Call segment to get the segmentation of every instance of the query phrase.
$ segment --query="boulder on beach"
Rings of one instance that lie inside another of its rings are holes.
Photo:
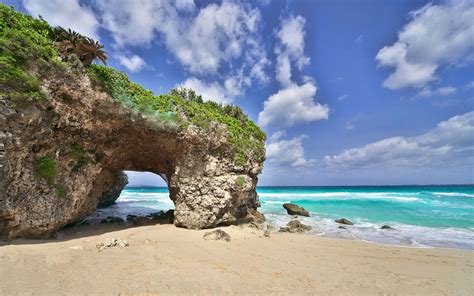
[[[335,220],[335,222],[342,224],[349,225],[353,225],[353,222],[345,218],[343,218]]]
[[[231,240],[231,236],[224,231],[219,229],[216,229],[216,230],[205,233],[203,237],[206,240],[222,240],[228,242]]]
[[[310,216],[309,212],[303,208],[297,205],[290,203],[286,203],[282,206],[288,211],[286,212],[290,215],[298,215],[308,217]]]
[[[174,222],[174,210],[171,209],[166,212],[160,211],[158,215],[155,215],[152,219],[156,221],[161,224],[173,224]]]
[[[380,228],[386,230],[394,230],[396,229],[388,225],[384,225]]]
[[[279,233],[280,232],[299,233],[304,233],[304,232],[312,230],[312,227],[308,225],[303,224],[298,220],[296,219],[289,221],[286,227],[280,227]]]
[[[347,229],[347,227],[340,225],[342,226],[337,227],[340,229]]]

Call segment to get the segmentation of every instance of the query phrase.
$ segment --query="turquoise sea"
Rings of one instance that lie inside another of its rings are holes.
[[[312,225],[314,230],[307,234],[329,237],[363,240],[377,243],[392,244],[419,247],[442,247],[468,249],[474,249],[474,186],[358,186],[354,187],[261,187],[257,189],[261,203],[260,211],[265,214],[268,222],[283,227],[291,218],[282,207],[282,203],[291,202],[306,208],[312,217],[300,217],[301,222]],[[109,208],[97,211],[100,216],[116,215],[124,217],[128,214],[146,214],[160,210],[173,209],[173,204],[169,198],[167,188],[135,188],[124,188],[116,204]],[[347,218],[353,221],[355,225],[341,230],[333,220],[342,217]],[[380,230],[381,225],[389,225],[397,230]]]

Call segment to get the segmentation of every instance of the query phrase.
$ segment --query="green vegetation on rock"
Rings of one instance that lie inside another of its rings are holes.
[[[7,98],[15,104],[19,104],[24,100],[33,101],[41,98],[38,79],[27,71],[34,61],[35,67],[51,67],[52,65],[60,63],[59,59],[53,60],[57,56],[57,52],[50,38],[50,26],[43,20],[34,18],[15,11],[11,8],[0,4],[0,98]]]
[[[243,166],[249,158],[260,159],[264,157],[264,143],[266,135],[255,123],[248,118],[238,106],[224,105],[211,101],[204,102],[201,97],[195,94],[193,90],[183,89],[173,89],[170,94],[155,95],[149,90],[145,89],[139,85],[130,81],[125,73],[116,70],[112,68],[98,65],[91,65],[88,69],[89,76],[94,83],[99,85],[115,99],[131,109],[151,116],[158,120],[175,123],[183,129],[192,124],[207,130],[220,126],[227,130],[227,138],[233,150],[236,163]]]
[[[50,186],[54,184],[54,180],[57,174],[56,165],[53,159],[52,159],[48,156],[43,156],[36,161],[36,168],[38,175],[46,180]]]
[[[266,134],[236,106],[223,105],[212,101],[205,101],[192,90],[180,89],[173,90],[168,94],[156,95],[137,84],[130,81],[126,74],[108,67],[91,64],[91,57],[105,61],[107,57],[101,45],[91,39],[71,31],[52,27],[46,21],[22,14],[7,6],[0,4],[0,100],[5,98],[19,108],[42,98],[40,90],[41,75],[51,70],[66,69],[82,69],[83,65],[87,67],[87,72],[92,82],[99,86],[114,98],[129,108],[152,118],[166,127],[171,126],[180,130],[186,130],[191,124],[210,132],[220,132],[225,133],[237,165],[245,165],[249,159],[263,160],[265,150],[264,143]],[[77,169],[86,164],[84,158],[78,157]],[[79,59],[82,63],[74,63]],[[75,40],[79,40],[77,45]]]
[[[243,187],[243,186],[245,182],[245,180],[243,176],[238,176],[235,180],[235,184],[239,187]]]
[[[91,153],[91,154],[95,153],[95,149],[90,149],[86,150],[85,148],[78,144],[72,144],[70,150],[69,155],[72,159],[76,160],[76,164],[72,167],[72,172],[76,172],[80,170],[81,168],[89,163],[90,163],[94,162],[88,154]]]
[[[57,195],[62,198],[66,197],[67,192],[64,186],[60,185],[57,185],[56,188]]]

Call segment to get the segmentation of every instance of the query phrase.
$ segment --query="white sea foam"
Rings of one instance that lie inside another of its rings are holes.
[[[463,229],[457,228],[435,228],[403,224],[388,221],[381,223],[374,223],[361,219],[352,219],[355,225],[351,226],[346,226],[347,229],[339,229],[340,224],[336,223],[333,219],[313,216],[309,218],[305,217],[300,217],[301,222],[312,226],[314,230],[309,233],[314,235],[337,238],[354,239],[377,243],[408,246],[415,247],[442,247],[468,249],[474,250],[474,228]],[[284,214],[264,213],[268,222],[276,225],[280,227],[285,226],[292,217]],[[379,227],[386,224],[396,229],[394,230],[384,230]]]
[[[336,192],[333,193],[261,193],[258,195],[262,198],[281,198],[293,200],[298,199],[321,200],[355,200],[359,199],[372,200],[392,200],[401,202],[405,202],[424,201],[419,197],[390,194],[380,193],[364,193]],[[270,201],[265,201],[268,203]]]
[[[451,192],[432,192],[433,195],[442,196],[454,196],[467,197],[474,198],[474,194],[459,193]]]

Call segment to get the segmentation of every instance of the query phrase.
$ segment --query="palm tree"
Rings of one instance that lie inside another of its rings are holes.
[[[95,41],[91,38],[87,37],[80,41],[76,48],[76,53],[82,62],[84,66],[90,65],[95,59],[99,59],[101,61],[105,64],[108,57],[106,52],[102,49],[105,47],[98,42],[99,41]]]

